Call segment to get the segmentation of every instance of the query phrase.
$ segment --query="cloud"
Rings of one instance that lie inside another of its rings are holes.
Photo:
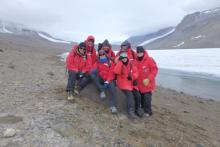
[[[215,7],[220,6],[220,1],[218,0],[176,0],[153,0],[155,1],[138,0],[134,1],[130,0],[93,0],[91,1],[85,0],[15,0],[11,1],[7,0],[1,0],[0,15],[0,19],[22,23],[32,28],[45,31],[55,36],[70,40],[83,41],[88,34],[93,34],[99,42],[107,38],[112,41],[124,40],[131,35],[142,34],[152,32],[162,28],[177,25],[186,14]]]

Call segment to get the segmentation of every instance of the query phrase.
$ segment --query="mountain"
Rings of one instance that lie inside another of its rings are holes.
[[[140,45],[144,45],[155,40],[166,36],[170,34],[174,31],[174,27],[167,27],[169,28],[165,28],[160,30],[156,32],[150,33],[143,35],[141,35],[133,36],[127,39],[130,43],[131,42],[132,45],[136,46]]]
[[[185,16],[181,22],[176,26],[175,31],[171,34],[165,37],[156,40],[150,43],[145,45],[146,48],[153,49],[161,49],[168,48],[166,49],[185,48],[220,48],[220,8],[214,8],[216,9],[205,10],[207,11],[198,12]]]
[[[47,33],[42,31],[38,31],[33,29],[31,29],[21,24],[13,22],[9,22],[0,20],[0,33],[15,35],[22,36],[37,37],[51,42],[60,43],[70,44],[72,42],[68,41],[65,41],[61,39],[56,38],[52,36]]]

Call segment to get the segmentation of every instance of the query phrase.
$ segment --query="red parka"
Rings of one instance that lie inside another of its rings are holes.
[[[104,81],[108,81],[109,82],[114,80],[115,79],[114,68],[115,66],[114,61],[113,63],[110,59],[109,61],[102,63],[98,61],[97,62],[97,67],[99,74]]]
[[[113,62],[116,56],[111,47],[109,51],[107,54],[108,58],[110,58]]]
[[[156,63],[152,57],[149,57],[148,53],[145,50],[144,55],[144,56],[142,60],[140,61],[136,60],[136,63],[139,75],[138,78],[138,88],[141,93],[144,93],[153,91],[155,89],[156,85],[155,79],[158,72],[158,68]],[[146,79],[147,77],[150,81],[148,85],[146,87],[143,83],[143,80]]]
[[[67,70],[69,70],[79,72],[83,72],[85,73],[90,71],[91,69],[91,57],[87,55],[85,56],[84,57],[77,53],[77,51],[78,45],[75,45],[69,53],[66,59],[66,66]]]
[[[116,65],[114,71],[114,72],[117,76],[117,78],[116,83],[119,89],[124,90],[132,90],[136,87],[134,86],[133,85],[133,81],[137,79],[138,77],[138,71],[136,65],[135,67],[135,62],[131,61],[129,61],[127,65],[125,65],[119,60]],[[130,75],[131,75],[132,79],[131,81],[126,78]]]

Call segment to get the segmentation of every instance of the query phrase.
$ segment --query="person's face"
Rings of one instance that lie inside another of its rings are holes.
[[[128,60],[128,58],[122,58],[122,62],[126,63]]]
[[[94,46],[94,40],[89,40],[88,43],[89,46]]]
[[[104,54],[99,54],[100,59],[106,58],[106,55]]]
[[[85,54],[85,48],[83,47],[82,46],[79,50],[79,51],[81,54]]]
[[[121,47],[121,51],[127,51],[128,47],[129,46],[123,45]]]
[[[107,53],[110,49],[110,47],[108,46],[103,46],[103,48]]]
[[[143,57],[144,56],[144,52],[138,52],[137,50],[137,57]]]

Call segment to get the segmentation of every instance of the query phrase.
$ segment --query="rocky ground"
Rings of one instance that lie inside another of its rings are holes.
[[[66,95],[65,90],[66,83],[64,63],[60,61],[57,55],[65,51],[55,47],[47,48],[34,46],[22,45],[12,42],[5,42],[0,39],[0,137],[0,146],[4,147],[79,147],[89,146],[116,147],[212,147],[220,147],[220,103],[212,100],[204,100],[200,98],[189,96],[183,93],[178,93],[172,90],[162,88],[158,87],[153,96],[153,107],[154,115],[149,118],[144,118],[134,122],[128,120],[125,113],[124,96],[118,91],[118,100],[120,112],[118,115],[111,115],[108,106],[108,100],[102,101],[98,100],[98,94],[93,84],[89,85],[76,100],[75,103],[70,103],[65,99]]]

